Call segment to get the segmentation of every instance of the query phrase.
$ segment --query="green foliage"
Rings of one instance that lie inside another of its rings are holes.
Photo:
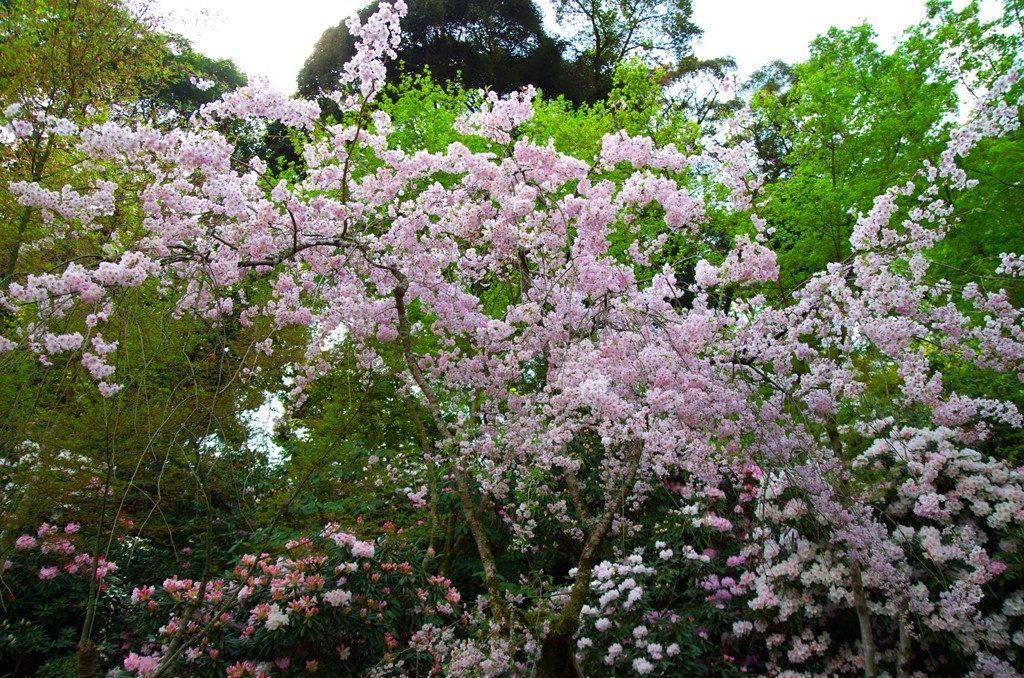
[[[1016,305],[1024,302],[1024,286],[1019,279],[996,274],[1003,253],[1021,251],[1024,247],[1024,233],[1020,227],[1024,212],[1024,184],[1020,181],[1024,173],[1024,135],[1019,130],[1003,138],[982,143],[964,162],[964,166],[982,180],[979,187],[955,199],[956,217],[960,223],[937,248],[933,254],[943,277],[960,286],[976,281],[984,289],[1007,289]]]
[[[780,60],[776,60],[755,71],[743,86],[743,92],[748,94],[751,108],[758,113],[749,124],[748,130],[764,172],[766,182],[774,183],[791,174],[793,169],[788,160],[792,147],[792,141],[789,136],[790,126],[787,114],[790,89],[796,81],[796,75],[792,66]]]
[[[392,119],[395,130],[393,137],[396,146],[405,149],[421,149],[431,153],[442,152],[454,141],[469,141],[464,136],[454,133],[454,124],[457,118],[470,110],[470,93],[453,83],[439,84],[428,67],[420,74],[406,72],[398,83],[388,85],[387,97],[382,106]]]
[[[943,45],[918,31],[911,31],[892,54],[883,53],[874,42],[871,27],[864,25],[845,31],[834,29],[812,42],[810,60],[794,67],[791,75],[781,64],[758,76],[762,81],[751,103],[763,120],[755,134],[760,150],[776,168],[775,182],[767,187],[768,204],[763,213],[776,231],[772,243],[779,255],[782,288],[790,289],[829,263],[845,259],[849,253],[849,238],[858,215],[869,209],[876,194],[911,177],[926,159],[936,161],[956,105],[953,80],[942,71]]]
[[[639,60],[630,60],[619,65],[615,70],[613,85],[606,99],[594,103],[574,106],[565,99],[546,99],[538,101],[534,118],[524,126],[524,132],[536,139],[552,139],[557,150],[592,163],[597,156],[603,136],[621,131],[634,136],[647,135],[660,144],[674,143],[678,146],[697,145],[701,131],[700,126],[692,121],[683,110],[676,108],[661,86],[666,71],[659,69],[651,69]]]
[[[167,54],[164,61],[164,66],[168,73],[154,84],[154,93],[149,97],[158,111],[168,111],[182,118],[186,118],[205,104],[218,100],[225,93],[247,84],[247,78],[230,59],[214,59],[195,51],[187,39],[181,35],[167,35]],[[198,85],[207,80],[202,89]]]
[[[937,40],[948,46],[947,55],[948,67],[972,90],[982,90],[1019,63],[1024,40],[1024,24],[1021,19],[1024,7],[1019,0],[1002,0],[1003,14],[995,21],[984,21],[981,17],[981,1],[972,0],[956,11],[951,0],[928,0],[927,5],[928,16],[931,21],[927,26]]]
[[[0,5],[0,98],[8,104],[40,96],[46,99],[49,112],[56,116],[72,118],[81,116],[87,108],[132,101],[142,94],[148,77],[161,65],[163,41],[128,4],[117,0],[10,0]]]

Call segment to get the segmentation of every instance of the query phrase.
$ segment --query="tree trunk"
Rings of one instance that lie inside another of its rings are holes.
[[[897,661],[897,678],[906,678],[910,675],[911,645],[911,641],[908,626],[909,622],[905,611],[904,616],[899,619],[899,635]]]
[[[557,635],[553,633],[543,639],[541,646],[541,655],[536,667],[535,678],[584,678],[576,662],[573,650],[572,635]]]
[[[81,640],[77,647],[76,652],[77,663],[76,668],[76,678],[94,678],[95,674],[95,662],[97,651],[96,645],[89,637]]]
[[[869,611],[867,605],[859,564],[851,562],[852,585],[855,609],[858,617],[861,633],[864,678],[877,678],[876,649]]]

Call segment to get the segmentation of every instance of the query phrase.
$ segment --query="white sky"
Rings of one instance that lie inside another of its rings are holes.
[[[274,88],[291,94],[295,88],[295,77],[322,32],[351,15],[369,0],[155,0],[156,10],[168,18],[167,27],[189,37],[198,51],[215,58],[230,58],[251,77],[266,76]],[[924,18],[925,0],[695,0],[693,21],[705,31],[695,53],[706,58],[730,54],[737,59],[740,80],[770,60],[800,61],[808,55],[807,43],[833,25],[845,29],[866,20],[873,25],[884,48],[906,28]],[[991,8],[999,3],[995,0],[984,0]]]

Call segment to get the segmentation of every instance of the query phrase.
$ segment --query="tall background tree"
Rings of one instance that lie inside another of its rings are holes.
[[[941,69],[942,44],[910,34],[891,55],[877,48],[871,26],[864,25],[845,31],[834,29],[812,42],[810,59],[789,71],[780,65],[765,73],[753,105],[762,115],[759,142],[771,175],[778,179],[766,188],[770,199],[766,214],[775,229],[775,241],[783,273],[779,283],[793,288],[830,263],[844,260],[850,254],[849,239],[858,215],[868,210],[881,189],[911,177],[923,160],[937,161],[952,114],[956,111],[955,82]]]
[[[580,68],[576,74],[583,79],[587,100],[601,99],[610,90],[615,67],[632,57],[639,57],[653,64],[668,62],[681,64],[692,55],[692,44],[703,32],[691,20],[693,11],[692,0],[629,0],[622,2],[603,0],[559,0],[555,5],[557,20],[569,34],[575,62]],[[692,72],[694,64],[683,67]]]
[[[532,0],[413,0],[409,5],[409,13],[403,25],[403,38],[397,52],[399,61],[404,64],[405,72],[416,74],[427,70],[439,82],[457,81],[467,88],[489,88],[500,93],[507,93],[531,84],[554,96],[573,93],[573,84],[568,80],[560,44],[544,32],[542,15]],[[344,22],[323,32],[298,75],[298,92],[306,98],[336,89],[341,68],[354,55],[356,42]],[[368,5],[358,12],[363,21],[375,10],[376,5]],[[403,72],[392,68],[388,77],[392,83],[397,83]]]

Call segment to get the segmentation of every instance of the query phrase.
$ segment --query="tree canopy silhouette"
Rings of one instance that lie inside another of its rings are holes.
[[[486,87],[506,94],[530,83],[553,96],[563,94],[578,99],[578,93],[571,91],[561,45],[544,31],[541,13],[532,0],[413,0],[409,3],[409,13],[403,24],[405,34],[397,52],[407,72],[421,72],[427,69],[437,81],[457,80],[469,88]],[[307,98],[334,89],[344,63],[354,55],[356,41],[343,21],[323,33],[298,75],[298,92]],[[364,22],[376,8],[375,2],[357,12]],[[398,69],[387,75],[394,82],[402,76]]]

